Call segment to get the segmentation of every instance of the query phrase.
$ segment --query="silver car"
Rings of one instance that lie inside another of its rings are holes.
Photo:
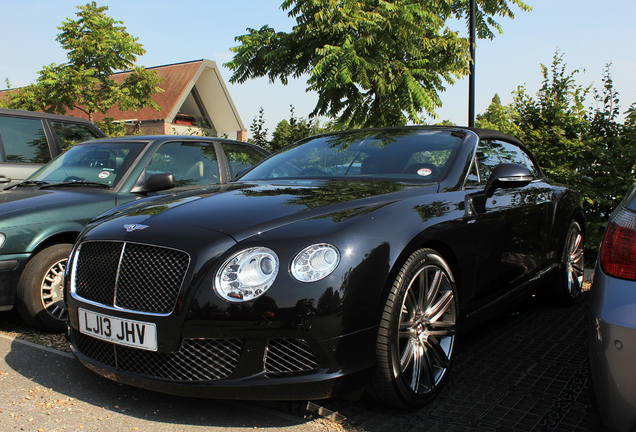
[[[77,143],[107,136],[105,133],[88,120],[74,117],[52,114],[0,108],[0,188],[6,188],[21,182],[50,160]]]
[[[590,362],[591,377],[600,414],[605,424],[611,431],[633,431],[636,426],[636,376],[634,364],[636,363],[636,182],[612,215],[608,223],[600,250],[591,290]]]

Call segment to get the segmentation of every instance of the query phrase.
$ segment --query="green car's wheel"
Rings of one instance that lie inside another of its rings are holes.
[[[34,327],[49,332],[62,332],[66,328],[67,312],[63,297],[63,289],[64,273],[72,245],[68,244],[57,244],[49,247],[41,251],[28,262],[19,280],[17,288],[17,310],[25,321]]]

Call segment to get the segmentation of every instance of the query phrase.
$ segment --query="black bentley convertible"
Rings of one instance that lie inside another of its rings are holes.
[[[168,393],[219,398],[260,399],[315,399],[363,388],[382,404],[400,407],[416,407],[433,397],[449,376],[458,336],[532,292],[539,291],[557,303],[568,304],[577,301],[582,283],[584,225],[579,194],[571,188],[549,182],[521,141],[497,132],[465,128],[405,127],[354,131],[312,137],[291,146],[255,166],[236,182],[118,208],[91,223],[76,242],[67,268],[65,293],[69,314],[69,335],[75,355],[83,364],[100,374],[123,383]]]

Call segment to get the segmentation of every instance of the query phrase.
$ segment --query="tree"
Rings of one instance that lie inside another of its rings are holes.
[[[267,135],[268,129],[264,127],[265,124],[264,111],[263,107],[260,107],[259,113],[258,117],[255,117],[250,127],[251,137],[248,141],[251,143],[267,149],[270,143],[267,140]]]
[[[278,123],[274,132],[271,142],[267,148],[271,151],[277,151],[299,140],[315,135],[329,132],[334,130],[333,124],[328,123],[321,127],[319,122],[312,119],[306,119],[302,117],[298,118],[295,115],[295,109],[292,105],[290,108],[290,116],[289,121],[285,119]]]
[[[484,114],[480,114],[476,116],[476,126],[480,128],[496,130],[515,136],[519,136],[519,128],[512,122],[511,112],[512,108],[509,106],[502,106],[500,98],[496,93],[489,106]]]
[[[636,134],[636,129],[628,120],[624,125],[617,122],[620,111],[618,94],[613,87],[613,83],[610,72],[609,63],[603,71],[603,91],[593,90],[596,107],[590,109],[588,114],[589,124],[586,133],[586,139],[588,146],[588,163],[581,166],[581,171],[589,184],[586,189],[588,201],[586,215],[589,235],[594,241],[594,246],[598,246],[609,216],[623,197],[629,187],[636,179],[635,170],[636,150],[633,145]]]
[[[575,83],[575,76],[579,71],[578,69],[567,74],[562,53],[556,52],[550,69],[542,63],[541,67],[543,78],[542,85],[535,98],[527,95],[523,86],[519,87],[513,98],[513,119],[519,130],[519,137],[531,148],[540,165],[550,178],[562,183],[580,185],[584,180],[580,167],[588,163],[585,135],[588,124],[584,102],[591,88],[585,88]]]
[[[469,0],[339,0],[284,0],[282,7],[298,23],[290,33],[278,32],[266,25],[259,30],[247,29],[249,33],[236,38],[240,45],[231,49],[236,56],[225,65],[234,71],[230,81],[241,83],[251,78],[267,76],[272,81],[280,80],[285,85],[290,77],[297,78],[308,73],[307,90],[318,92],[318,101],[310,117],[319,115],[337,118],[338,127],[400,125],[409,121],[419,123],[419,116],[425,112],[432,115],[441,104],[439,95],[445,88],[445,83],[451,84],[468,73],[468,41],[446,27],[447,19],[465,17]],[[498,15],[513,17],[507,0],[478,0],[479,9],[477,22],[480,37],[493,37],[492,27],[499,31],[502,27],[491,17]],[[525,10],[530,8],[520,0],[508,0]]]
[[[99,7],[93,2],[82,6],[78,6],[77,20],[68,19],[62,23],[61,32],[56,39],[67,52],[68,62],[61,65],[53,64],[44,67],[35,83],[10,94],[9,106],[14,108],[63,114],[68,110],[79,109],[85,112],[92,122],[94,112],[105,113],[112,107],[117,105],[121,110],[137,109],[149,106],[159,110],[158,105],[152,100],[152,96],[160,91],[161,79],[155,73],[134,65],[138,56],[144,55],[145,51],[136,38],[127,33],[123,23],[105,15],[106,7]],[[131,70],[127,78],[121,83],[110,78],[113,72]]]

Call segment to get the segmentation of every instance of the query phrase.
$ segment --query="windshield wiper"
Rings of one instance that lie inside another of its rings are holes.
[[[23,182],[15,184],[4,189],[2,190],[9,190],[16,187],[40,186],[41,186],[49,184],[47,183],[49,182],[41,181],[23,181]]]
[[[54,187],[79,186],[98,186],[110,189],[113,187],[103,183],[98,182],[86,181],[70,181],[68,182],[46,184],[41,187],[41,189],[49,188]]]

